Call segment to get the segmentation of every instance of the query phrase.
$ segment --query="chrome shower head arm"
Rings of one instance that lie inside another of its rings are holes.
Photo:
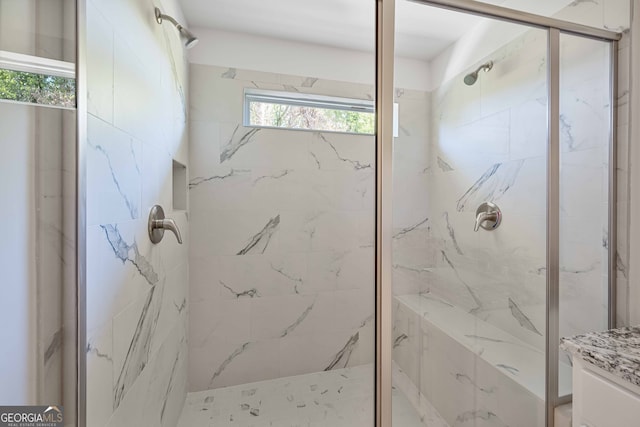
[[[176,19],[169,15],[163,14],[159,8],[156,6],[154,11],[157,24],[162,24],[164,20],[166,20],[172,23],[183,37],[187,40],[185,42],[185,46],[188,50],[195,45],[198,41],[197,37],[196,37],[186,28],[181,25]]]
[[[489,61],[481,65],[475,70],[474,74],[477,74],[482,70],[486,72],[490,71],[492,68],[494,64],[493,61]]]
[[[166,20],[170,22],[175,26],[179,28],[183,27],[174,19],[174,18],[169,15],[163,14],[159,8],[155,6],[155,15],[156,21],[158,24],[162,24],[164,20]]]

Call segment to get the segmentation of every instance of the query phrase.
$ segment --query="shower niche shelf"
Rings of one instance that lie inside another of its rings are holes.
[[[172,193],[173,195],[173,210],[187,210],[187,169],[185,165],[173,159],[172,175],[173,189]]]

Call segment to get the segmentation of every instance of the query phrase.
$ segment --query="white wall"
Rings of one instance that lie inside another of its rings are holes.
[[[193,31],[201,41],[189,53],[189,61],[195,64],[210,65],[293,75],[314,77],[324,79],[366,84],[375,84],[375,57],[373,53],[350,50],[239,33],[201,28],[195,28]],[[400,87],[411,89],[426,90],[430,80],[429,64],[418,59],[397,57],[395,62],[396,84]]]
[[[0,181],[0,197],[3,201],[3,214],[9,222],[3,233],[3,242],[0,246],[0,271],[2,271],[2,283],[3,295],[0,299],[0,343],[0,377],[4,379],[0,384],[0,403],[6,405],[35,404],[36,397],[37,351],[35,247],[35,203],[34,140],[33,111],[30,107],[5,103],[0,103],[0,128],[4,129],[0,143],[0,169],[4,177]]]
[[[63,188],[63,149],[73,149],[75,142],[74,132],[64,134],[63,119],[74,118],[74,112],[49,108],[2,102],[0,106],[0,144],[2,149],[0,195],[5,202],[3,214],[10,225],[5,230],[5,239],[0,248],[1,259],[0,266],[3,272],[3,297],[0,303],[0,339],[3,343],[0,358],[1,363],[0,404],[63,404],[62,389],[62,350],[64,342],[62,328],[63,268],[73,268],[74,242],[64,236],[64,221],[74,221],[75,201],[73,195],[73,185]],[[73,60],[73,56],[64,55],[68,45],[73,43],[74,25],[68,21],[68,14],[73,15],[74,3],[68,0],[0,1],[0,50],[4,50],[60,60]],[[75,180],[72,166],[65,170],[70,178]],[[72,215],[65,217],[65,210]],[[71,37],[65,41],[64,34]]]

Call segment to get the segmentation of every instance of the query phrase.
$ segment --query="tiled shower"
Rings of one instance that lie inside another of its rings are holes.
[[[90,367],[107,375],[90,377],[89,408],[106,426],[129,422],[140,402],[136,390],[152,389],[144,403],[160,425],[235,425],[306,423],[310,425],[370,425],[373,419],[375,184],[375,136],[249,127],[244,122],[246,88],[374,100],[374,83],[346,81],[205,62],[188,64],[163,26],[133,42],[121,35],[123,24],[110,20],[109,6],[97,4],[92,15],[94,37],[112,56],[96,55],[97,74],[113,83],[89,88],[89,130],[91,173],[107,190],[92,202],[90,242],[90,271],[108,292],[89,295],[92,318],[88,344]],[[540,30],[520,30],[508,44],[500,44],[425,90],[397,84],[398,134],[394,141],[393,264],[394,315],[393,336],[395,422],[400,425],[454,426],[478,421],[539,427],[544,421],[547,103],[546,34]],[[606,327],[607,182],[608,112],[608,46],[603,43],[566,37],[563,41],[562,147],[562,245],[562,335]],[[147,242],[144,225],[149,207],[157,203],[165,206],[186,237],[183,247],[172,240],[154,246]],[[473,230],[476,206],[488,200],[503,209],[503,222],[497,231]],[[172,159],[187,167],[187,210],[176,207],[171,175],[158,176],[171,168]],[[129,94],[137,92],[140,99],[158,99],[144,123],[133,121]],[[490,59],[495,65],[472,86],[464,84],[463,75]],[[168,58],[156,81],[148,81],[141,65],[156,58]],[[570,364],[563,358],[559,369],[561,393],[570,393]],[[121,290],[107,288],[114,271],[126,279]],[[146,43],[149,59],[135,57],[133,44]],[[164,120],[152,133],[146,130],[159,116]],[[589,192],[579,192],[581,181],[592,182]],[[170,96],[174,108],[162,110]]]
[[[242,127],[243,91],[246,87],[268,88],[285,87],[297,91],[371,99],[373,88],[369,86],[194,64],[191,68],[191,152],[190,193],[192,244],[190,250],[190,381],[195,391],[372,363],[374,295],[373,290],[374,136]]]
[[[19,175],[21,186],[2,185],[3,194],[19,202],[10,213],[23,219],[11,235],[22,262],[6,266],[14,282],[23,272],[37,320],[28,334],[36,355],[18,368],[33,368],[38,381],[24,401],[65,401],[71,392],[66,376],[73,369],[73,319],[62,316],[73,297],[74,253],[86,246],[86,261],[78,278],[86,281],[86,304],[79,342],[86,365],[86,426],[374,426],[376,339],[376,134],[251,126],[247,120],[246,91],[285,92],[292,96],[375,101],[375,30],[361,30],[363,51],[317,45],[303,33],[289,39],[197,24],[192,30],[202,40],[188,52],[174,26],[155,20],[154,6],[193,28],[195,0],[86,0],[86,53],[81,48],[77,79],[86,78],[77,109],[0,103],[2,128],[24,130],[5,133],[3,168]],[[545,425],[545,384],[548,259],[547,212],[549,129],[548,35],[545,30],[480,18],[468,32],[429,57],[403,57],[402,44],[412,21],[398,0],[396,70],[391,223],[393,424],[402,427],[509,426],[538,427]],[[615,271],[618,324],[629,324],[629,197],[629,17],[623,0],[600,0],[547,7],[542,13],[624,33],[617,48],[618,75],[612,77],[610,44],[563,33],[560,38],[560,337],[609,328],[611,271]],[[35,40],[31,54],[74,64],[68,34]],[[159,204],[181,232],[182,244],[169,232],[158,245],[149,241],[149,211]],[[474,229],[479,205],[489,201],[501,209],[502,221],[495,230]],[[18,49],[6,41],[6,17],[17,0],[0,0],[0,69],[5,52]],[[571,360],[561,352],[558,370],[559,396],[571,394]],[[77,164],[72,144],[84,116],[87,127],[77,135],[84,144]],[[35,14],[34,23],[43,22],[48,6],[36,1]],[[611,135],[616,137],[616,169],[610,174]],[[55,16],[59,33],[72,14],[66,1],[67,16]],[[471,85],[464,76],[491,62]],[[373,22],[375,1],[359,11]],[[23,243],[16,232],[30,226],[35,230]],[[74,176],[85,180],[75,195]],[[461,12],[448,11],[452,26]],[[71,236],[80,225],[80,246]],[[612,198],[612,174],[618,182]]]

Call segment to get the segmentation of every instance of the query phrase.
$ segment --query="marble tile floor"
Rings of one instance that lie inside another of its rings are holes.
[[[282,378],[188,394],[178,427],[214,427],[231,426],[254,427],[272,426],[279,427],[369,427],[373,425],[373,365],[365,365],[356,367]],[[400,390],[394,387],[393,392],[393,416],[394,426],[403,427],[436,427],[423,424],[413,406]]]

